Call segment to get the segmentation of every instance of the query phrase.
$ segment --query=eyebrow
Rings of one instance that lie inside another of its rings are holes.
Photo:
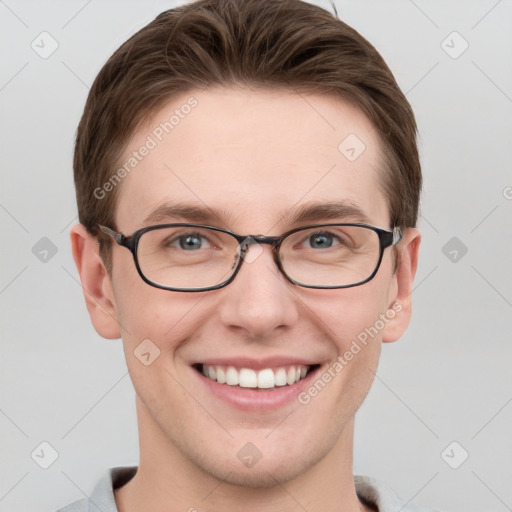
[[[303,224],[307,222],[347,221],[370,224],[369,218],[361,208],[353,202],[345,201],[335,202],[310,202],[302,205],[295,210],[291,209],[285,212],[279,223],[288,225]],[[224,210],[219,210],[204,206],[167,202],[158,207],[149,214],[143,222],[147,225],[172,220],[176,221],[209,224],[216,224],[226,226],[233,217],[233,215]]]
[[[295,212],[288,212],[284,217],[287,223],[294,224],[298,224],[306,222],[314,222],[332,220],[349,220],[358,223],[370,223],[369,218],[359,206],[351,202],[339,201],[337,202],[317,202],[307,203],[298,208]]]
[[[212,222],[223,223],[223,218],[227,216],[226,212],[217,210],[203,206],[197,206],[188,204],[167,202],[158,207],[154,210],[145,218],[144,223],[147,224],[158,223],[165,220],[178,220],[187,222],[210,223]]]

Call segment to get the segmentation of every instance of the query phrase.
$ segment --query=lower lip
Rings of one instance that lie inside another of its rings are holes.
[[[291,385],[264,389],[256,388],[244,388],[237,386],[232,386],[225,384],[220,384],[216,381],[205,377],[195,369],[192,369],[210,392],[220,399],[241,410],[254,412],[255,411],[267,411],[276,410],[297,399],[297,396],[308,387],[313,376],[321,369],[317,367],[306,375],[306,377]]]

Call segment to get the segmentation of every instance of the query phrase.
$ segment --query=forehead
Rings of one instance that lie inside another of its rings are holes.
[[[165,215],[154,215],[155,209],[161,213],[178,204],[183,212],[188,208],[209,211],[218,223],[234,230],[256,233],[271,229],[282,232],[297,211],[311,204],[343,203],[361,210],[368,221],[383,227],[388,227],[387,203],[380,187],[383,170],[379,139],[373,126],[360,110],[345,101],[331,96],[297,94],[289,91],[216,88],[177,95],[135,133],[124,153],[121,164],[133,163],[122,182],[116,212],[116,224],[120,230],[131,231],[157,221],[164,221]]]

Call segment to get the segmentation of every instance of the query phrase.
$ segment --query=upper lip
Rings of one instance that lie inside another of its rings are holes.
[[[247,368],[255,370],[260,370],[268,368],[276,368],[288,366],[310,366],[319,364],[319,362],[295,357],[277,356],[258,359],[243,357],[219,358],[208,358],[196,362],[193,364],[203,364],[209,366],[231,366],[237,368]]]

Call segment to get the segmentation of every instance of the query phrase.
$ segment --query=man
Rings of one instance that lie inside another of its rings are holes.
[[[139,468],[114,468],[99,482],[90,500],[82,500],[60,510],[145,511],[293,510],[398,511],[405,505],[385,486],[367,477],[352,477],[353,419],[369,389],[377,368],[381,343],[396,341],[406,329],[411,316],[411,293],[421,238],[415,226],[421,183],[414,115],[381,56],[358,33],[323,9],[295,0],[203,0],[163,13],[119,48],[102,69],[92,87],[77,134],[74,165],[80,223],[71,232],[73,252],[91,319],[99,335],[111,339],[122,337],[128,369],[135,388],[140,441]]]

